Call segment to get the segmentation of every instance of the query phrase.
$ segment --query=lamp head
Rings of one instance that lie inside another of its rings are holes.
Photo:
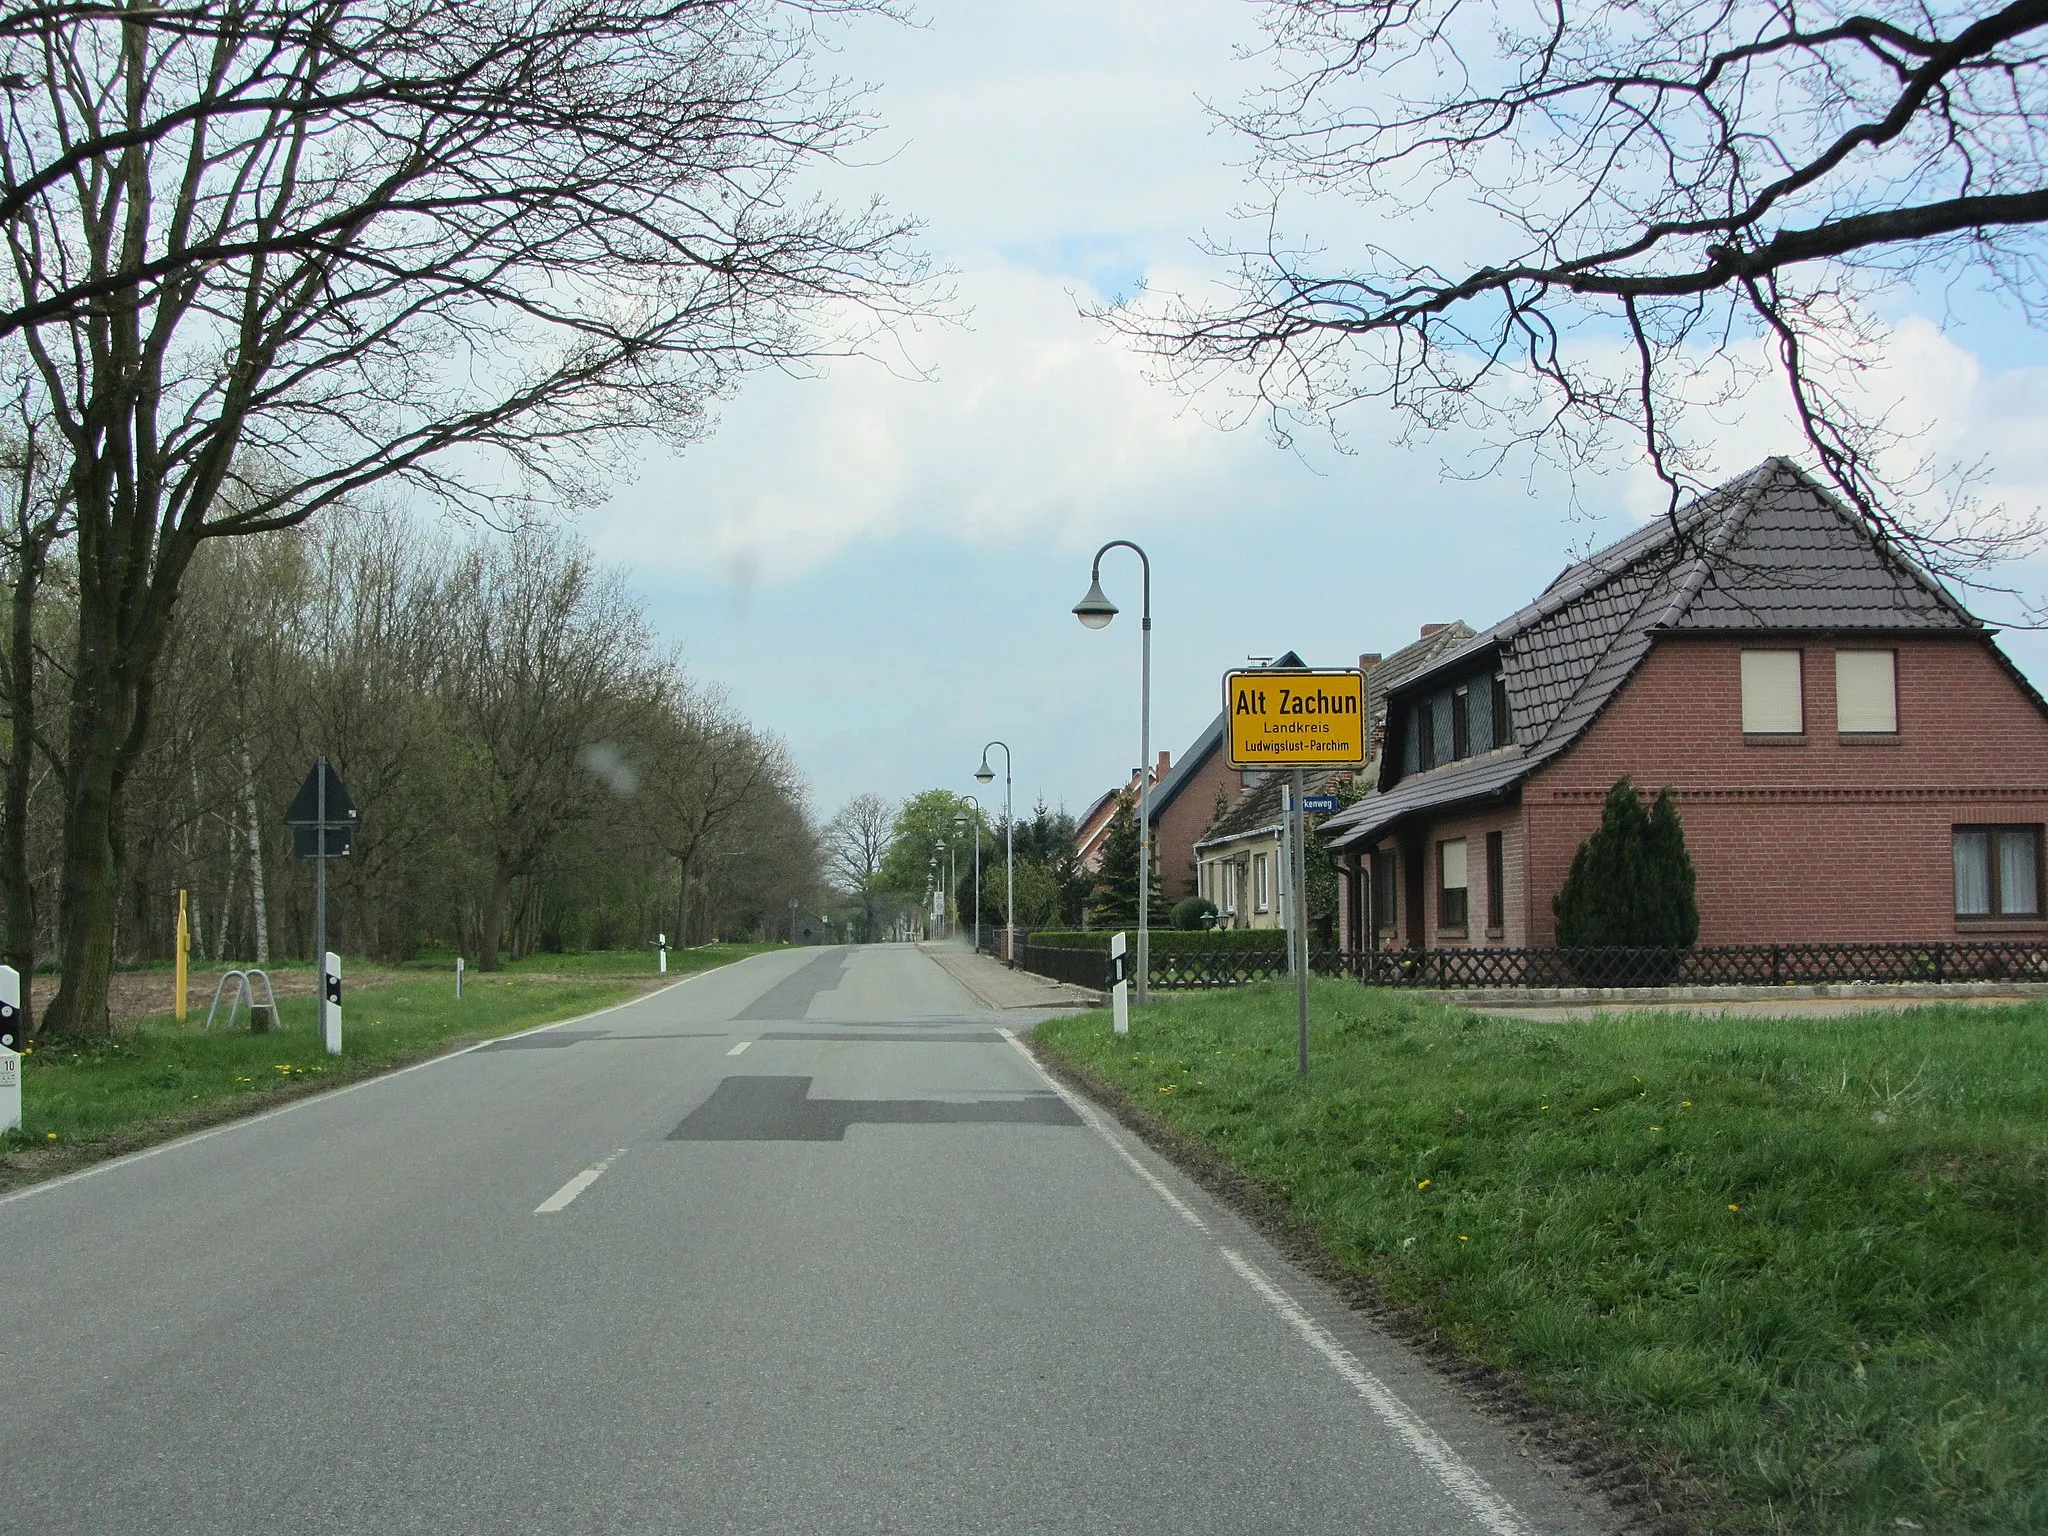
[[[986,752],[983,761],[973,776],[977,781],[985,785],[990,784],[995,776],[987,760]]]
[[[1100,629],[1107,626],[1119,611],[1102,590],[1098,577],[1092,578],[1089,591],[1072,610],[1083,625],[1091,629]]]

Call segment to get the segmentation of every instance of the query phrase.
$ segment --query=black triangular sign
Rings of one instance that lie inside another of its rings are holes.
[[[356,821],[357,811],[330,762],[323,758],[313,768],[292,801],[284,819],[289,826],[316,826],[320,819],[320,776],[324,769],[326,779],[326,821],[328,826],[346,825]]]

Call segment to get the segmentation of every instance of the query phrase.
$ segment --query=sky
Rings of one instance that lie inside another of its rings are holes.
[[[1217,713],[1224,670],[1293,648],[1311,665],[1346,666],[1414,640],[1422,624],[1461,619],[1480,629],[1528,602],[1570,559],[1625,532],[1661,505],[1647,473],[1624,465],[1605,477],[1459,479],[1477,445],[1449,438],[1398,448],[1390,420],[1354,413],[1341,444],[1299,439],[1287,450],[1217,397],[1190,400],[1148,377],[1145,363],[1084,311],[1147,284],[1181,288],[1211,275],[1198,246],[1252,196],[1241,145],[1203,106],[1236,102],[1266,77],[1250,0],[921,0],[913,26],[868,21],[847,33],[830,65],[871,86],[882,131],[832,184],[842,197],[877,193],[925,222],[924,247],[950,275],[960,322],[920,325],[900,339],[913,363],[841,360],[815,377],[758,376],[721,410],[715,434],[679,455],[653,448],[583,526],[600,553],[623,566],[661,633],[750,719],[787,740],[822,817],[862,791],[897,800],[934,787],[1001,800],[971,780],[986,741],[1009,744],[1019,813],[1041,800],[1079,812],[1140,762],[1140,568],[1122,549],[1104,560],[1103,585],[1125,614],[1098,632],[1071,617],[1099,544],[1129,538],[1150,554],[1153,616],[1151,748],[1179,754]],[[1888,304],[1892,363],[1876,381],[1936,447],[1988,465],[1991,496],[2028,508],[2048,504],[2048,339],[1971,293],[1907,293]],[[1727,415],[1714,441],[1727,475],[1797,445],[1775,400],[1762,397]],[[2037,683],[2048,680],[2048,635],[2007,629],[2002,642]],[[2048,558],[2013,574],[2048,591]]]

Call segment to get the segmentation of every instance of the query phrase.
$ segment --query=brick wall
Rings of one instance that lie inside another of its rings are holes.
[[[1234,803],[1241,789],[1239,771],[1228,766],[1226,754],[1219,746],[1183,784],[1172,803],[1154,813],[1155,848],[1164,900],[1170,905],[1196,893],[1195,844],[1214,822],[1218,787],[1224,790],[1227,803]]]
[[[2039,934],[2048,923],[1956,919],[1953,906],[1952,826],[1962,822],[2048,823],[2048,721],[1982,643],[1965,639],[1901,641],[1897,650],[1898,734],[1889,738],[1844,738],[1835,732],[1834,641],[1770,642],[1802,649],[1806,731],[1794,739],[1745,738],[1741,730],[1740,641],[1672,639],[1658,644],[1575,748],[1525,781],[1521,811],[1527,854],[1521,909],[1528,914],[1527,942],[1545,946],[1555,939],[1550,905],[1580,841],[1596,828],[1607,789],[1625,772],[1646,792],[1672,785],[1698,878],[1702,944],[1852,940],[1919,940],[1971,934]]]

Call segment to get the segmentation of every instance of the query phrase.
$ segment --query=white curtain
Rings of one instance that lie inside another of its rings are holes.
[[[2038,908],[2035,835],[2030,831],[2008,831],[1999,833],[2000,869],[2000,912],[2006,915],[2036,915]]]
[[[1960,831],[1954,834],[1955,911],[1959,915],[1988,915],[1990,911],[1990,882],[1989,835],[1982,831]]]

